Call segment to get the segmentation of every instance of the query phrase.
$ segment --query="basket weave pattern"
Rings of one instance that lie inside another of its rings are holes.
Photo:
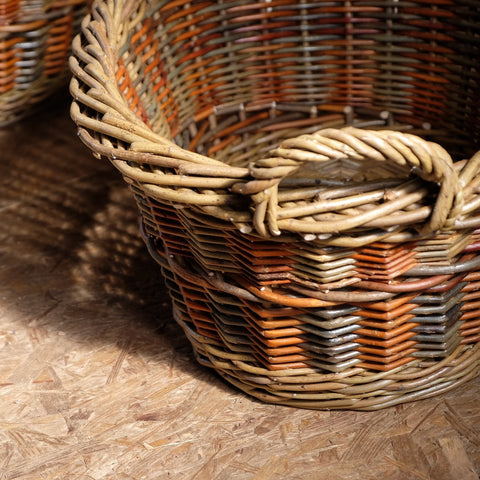
[[[171,296],[174,316],[192,343],[199,362],[212,367],[234,385],[264,401],[313,408],[376,409],[441,393],[474,378],[480,370],[480,195],[480,124],[478,116],[480,3],[468,1],[408,2],[296,2],[287,0],[213,2],[119,1],[96,2],[73,45],[71,94],[74,98],[71,112],[81,138],[98,158],[106,158],[120,171],[135,196],[142,216],[142,229],[148,249],[162,269]]]
[[[72,38],[79,30],[81,20],[87,12],[87,2],[83,0],[23,1],[0,0],[0,126],[12,123],[31,111],[32,108],[67,81],[68,75],[68,60]]]

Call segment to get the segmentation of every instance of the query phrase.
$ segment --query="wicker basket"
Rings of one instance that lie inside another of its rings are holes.
[[[257,3],[246,1],[137,1],[97,1],[73,45],[72,115],[82,139],[98,158],[109,159],[130,186],[141,212],[142,230],[150,253],[162,268],[172,301],[174,316],[193,345],[199,363],[212,367],[230,383],[263,401],[319,409],[377,409],[442,393],[476,377],[480,368],[480,178],[480,114],[480,1],[315,1],[273,0]]]
[[[9,124],[32,112],[34,107],[60,87],[68,84],[68,59],[72,38],[79,31],[81,19],[86,15],[88,2],[84,0],[0,0],[0,127]]]

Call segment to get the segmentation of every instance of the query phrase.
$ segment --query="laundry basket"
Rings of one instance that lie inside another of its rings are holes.
[[[71,94],[73,98],[71,113],[81,139],[98,159],[110,160],[130,186],[141,213],[141,231],[153,259],[160,265],[172,300],[173,315],[189,339],[199,362],[212,368],[233,385],[262,401],[308,408],[373,410],[443,393],[477,376],[480,368],[480,174],[480,12],[480,1],[299,1],[293,0],[247,1],[119,0],[96,2],[73,45]]]
[[[0,0],[0,127],[12,123],[31,112],[46,98],[62,86],[66,87],[68,83],[68,60],[72,38],[79,30],[81,20],[86,14],[89,1],[81,0]]]

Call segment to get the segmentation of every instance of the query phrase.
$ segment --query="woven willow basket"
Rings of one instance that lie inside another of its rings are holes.
[[[58,88],[68,83],[68,59],[72,38],[79,31],[81,19],[86,15],[88,1],[82,0],[0,0],[0,127],[9,124],[21,118],[31,111]]]
[[[480,119],[480,2],[470,0],[402,1],[201,1],[120,0],[95,3],[73,45],[72,115],[80,137],[96,156],[111,161],[129,185],[141,211],[142,229],[149,251],[162,268],[172,301],[174,316],[193,345],[198,361],[211,367],[232,384],[263,401],[319,409],[377,409],[442,393],[476,377],[480,368],[480,184]]]

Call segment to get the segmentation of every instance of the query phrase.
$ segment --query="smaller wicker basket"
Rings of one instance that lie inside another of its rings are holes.
[[[42,0],[38,1],[0,0],[0,126],[12,123],[32,111],[34,107],[60,87],[66,84],[68,77],[68,60],[72,38],[78,32],[81,20],[87,13],[87,0]]]
[[[97,0],[73,46],[71,92],[74,98],[71,111],[81,138],[97,158],[110,160],[130,186],[141,212],[143,233],[151,255],[161,267],[172,299],[173,315],[193,345],[198,360],[247,393],[265,401],[302,407],[373,410],[442,393],[474,378],[480,370],[480,151],[479,95],[480,91],[480,2],[471,0],[403,1],[322,1],[272,0],[267,2],[190,0]]]

